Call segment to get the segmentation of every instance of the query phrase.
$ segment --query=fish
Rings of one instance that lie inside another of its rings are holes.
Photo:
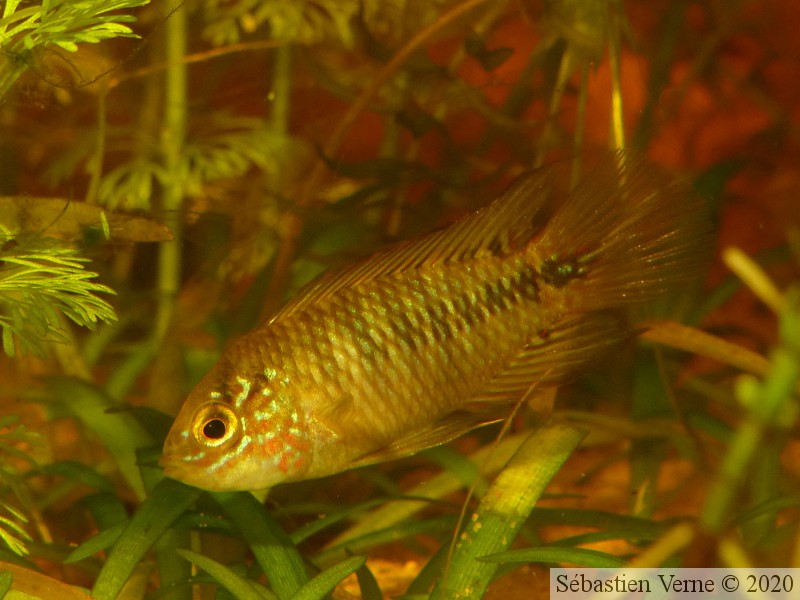
[[[663,296],[705,272],[714,229],[705,203],[686,185],[643,159],[624,152],[603,156],[570,191],[568,163],[558,163],[523,174],[497,200],[447,227],[392,246],[311,282],[264,324],[229,344],[215,365],[190,392],[166,438],[160,463],[166,476],[206,490],[261,490],[283,483],[327,476],[361,466],[401,458],[446,442],[502,416],[531,390],[560,385],[632,334],[611,311]]]

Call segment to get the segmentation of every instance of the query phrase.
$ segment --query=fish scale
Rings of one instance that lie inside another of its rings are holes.
[[[211,490],[258,490],[279,483],[328,475],[362,465],[399,458],[452,439],[480,425],[502,417],[530,391],[562,383],[631,334],[606,310],[655,298],[705,271],[712,230],[706,206],[687,189],[642,160],[622,153],[607,157],[572,191],[566,189],[570,169],[564,164],[531,172],[520,179],[498,200],[447,228],[395,246],[314,281],[267,323],[234,342],[188,396],[167,438],[161,462],[168,476]]]
[[[350,440],[348,451],[355,457],[372,449],[353,442],[367,432],[388,440],[436,415],[447,414],[462,403],[469,390],[488,378],[517,353],[527,338],[542,328],[542,311],[537,315],[530,314],[537,297],[532,270],[521,259],[512,263],[495,259],[474,264],[456,265],[406,281],[401,278],[375,280],[342,294],[328,305],[315,306],[295,315],[279,330],[290,336],[292,331],[309,329],[305,343],[292,343],[293,367],[286,375],[296,383],[298,399],[310,393],[303,385],[304,375],[320,371],[311,367],[312,361],[328,362],[335,371],[327,370],[337,384],[324,389],[328,406],[339,406],[342,398],[347,397]],[[398,340],[407,352],[388,354],[389,340]],[[438,298],[461,298],[461,303],[451,300],[437,310]],[[421,389],[431,401],[419,402]],[[363,308],[358,317],[353,316],[353,307]],[[522,283],[525,276],[529,281],[527,293]],[[409,289],[399,303],[400,291]],[[406,319],[395,317],[398,309]],[[263,340],[263,345],[276,344],[270,340]],[[379,403],[371,401],[377,397],[384,399]],[[316,379],[311,387],[319,390]]]

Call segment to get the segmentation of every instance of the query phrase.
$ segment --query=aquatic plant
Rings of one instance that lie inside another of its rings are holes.
[[[798,561],[797,402],[800,343],[798,294],[797,157],[794,29],[800,13],[794,3],[630,3],[588,0],[510,3],[499,0],[281,1],[6,0],[0,17],[0,315],[4,352],[0,360],[0,598],[10,589],[69,597],[121,598],[170,597],[267,598],[381,597],[405,592],[408,598],[528,597],[547,565],[794,565]],[[208,493],[164,478],[157,464],[164,437],[186,394],[232,339],[263,321],[313,277],[391,242],[440,227],[493,199],[516,174],[551,160],[569,160],[575,182],[586,168],[580,160],[597,147],[627,147],[692,182],[717,217],[723,260],[710,265],[708,278],[630,316],[633,331],[612,362],[557,390],[534,394],[499,424],[405,460],[273,489],[266,498],[247,493]]]

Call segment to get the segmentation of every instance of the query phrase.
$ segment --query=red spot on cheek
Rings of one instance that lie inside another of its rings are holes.
[[[297,471],[305,464],[305,458],[297,453],[294,453],[294,461],[290,464],[292,457],[291,453],[287,452],[281,455],[278,467],[283,473],[288,473],[290,468],[295,471]]]
[[[302,455],[309,449],[309,445],[308,441],[291,433],[286,432],[279,434],[276,438],[266,441],[265,446],[266,454],[273,456],[277,456],[277,468],[284,473],[288,473],[290,469],[297,470],[301,468],[305,462],[305,457]]]
[[[308,448],[308,443],[292,435],[286,435],[286,450],[281,456],[278,466],[281,471],[287,473],[290,469],[297,471],[304,465],[305,461],[304,451]]]
[[[281,455],[278,465],[279,470],[284,473],[287,473],[289,469],[289,456],[287,452]]]
[[[307,441],[292,434],[286,434],[284,437],[286,445],[292,448],[297,452],[303,452],[309,450],[309,445]]]

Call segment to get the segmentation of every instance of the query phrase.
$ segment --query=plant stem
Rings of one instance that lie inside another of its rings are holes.
[[[551,145],[551,139],[554,135],[556,118],[557,118],[565,88],[572,72],[573,64],[573,53],[568,45],[562,55],[557,78],[550,101],[548,111],[548,115],[545,127],[538,144],[534,163],[534,167],[540,167],[543,163],[546,152]]]
[[[291,103],[292,77],[292,48],[288,45],[277,46],[273,56],[271,88],[267,99],[270,104],[268,119],[271,130],[275,136],[288,137]],[[265,322],[271,315],[282,299],[283,288],[276,290],[271,279],[265,303],[263,301],[258,318],[259,323]],[[286,185],[285,169],[278,169],[269,183],[273,196],[277,198],[281,198],[285,195]],[[290,211],[284,219],[288,229],[296,221],[296,215]],[[285,236],[278,251],[282,252],[286,244]],[[277,293],[276,297],[272,297],[271,293]]]
[[[570,190],[574,189],[577,185],[579,181],[582,167],[582,161],[581,156],[583,151],[585,139],[585,120],[588,97],[588,77],[589,73],[588,66],[585,62],[580,65],[580,80],[574,137],[573,138],[574,157],[572,161],[572,167],[570,179]]]
[[[787,294],[787,303],[781,315],[782,344],[773,352],[770,371],[761,383],[752,379],[741,379],[736,394],[748,409],[743,421],[729,445],[724,462],[709,493],[701,515],[701,523],[709,533],[718,534],[728,525],[731,510],[742,486],[752,475],[751,466],[755,460],[770,450],[774,436],[773,428],[789,429],[791,425],[783,422],[791,412],[789,406],[800,377],[800,293]]]
[[[165,73],[165,99],[162,144],[163,159],[167,180],[163,187],[162,206],[165,217],[164,222],[173,232],[173,241],[161,243],[159,257],[158,287],[159,299],[153,337],[153,351],[160,347],[169,329],[174,313],[177,295],[180,286],[182,231],[181,209],[183,200],[184,180],[182,165],[182,152],[185,144],[187,116],[187,68],[184,60],[187,46],[187,12],[182,0],[172,0],[166,27],[165,53],[168,66]],[[162,589],[191,577],[191,565],[175,559],[171,551],[181,536],[173,531],[160,542],[157,554]],[[192,597],[191,589],[174,589],[166,598],[188,600]]]
[[[159,301],[154,332],[154,341],[157,346],[165,336],[172,318],[179,285],[181,268],[181,222],[180,213],[183,197],[183,176],[181,170],[181,154],[186,136],[187,70],[184,60],[187,44],[187,18],[185,8],[176,0],[171,7],[171,15],[166,24],[166,52],[167,64],[165,83],[165,109],[162,142],[162,151],[167,180],[163,190],[162,206],[165,216],[165,223],[173,230],[174,240],[162,243],[160,248],[158,281]]]
[[[94,152],[87,165],[87,170],[90,177],[90,182],[85,201],[91,204],[96,204],[99,186],[102,176],[105,148],[107,128],[107,102],[108,88],[104,86],[97,97],[97,131]]]
[[[612,94],[612,148],[625,148],[625,135],[623,117],[623,102],[621,84],[621,47],[620,34],[622,17],[621,16],[622,9],[618,2],[614,2],[609,8],[610,17],[609,44],[609,58],[611,70]]]
[[[277,48],[274,55],[272,82],[272,87],[268,98],[271,104],[271,109],[269,117],[272,130],[277,134],[288,134],[291,102],[292,66],[292,48],[288,45],[284,45]]]

